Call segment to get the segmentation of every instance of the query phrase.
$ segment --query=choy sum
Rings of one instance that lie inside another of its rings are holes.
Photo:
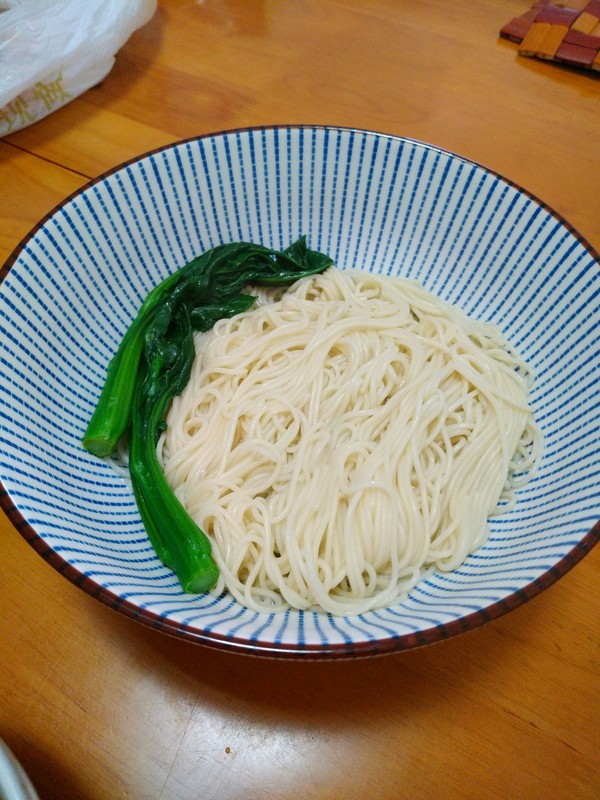
[[[278,251],[248,242],[224,244],[207,251],[168,277],[148,294],[110,363],[101,395],[83,438],[83,446],[90,453],[102,457],[112,454],[123,436],[129,433],[129,467],[136,503],[151,543],[158,556],[177,576],[184,591],[195,593],[208,591],[218,579],[218,568],[212,556],[210,541],[195,523],[172,491],[162,471],[156,452],[158,437],[166,424],[165,419],[171,400],[187,386],[195,354],[193,332],[209,330],[218,319],[235,315],[250,308],[256,298],[241,291],[251,284],[288,285],[303,277],[320,273],[333,264],[329,256],[308,248],[305,236],[285,249]]]

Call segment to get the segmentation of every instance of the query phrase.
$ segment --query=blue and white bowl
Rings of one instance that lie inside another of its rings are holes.
[[[469,630],[522,604],[561,577],[596,543],[600,534],[600,455],[599,256],[563,219],[526,192],[479,165],[438,148],[402,138],[359,130],[298,126],[233,131],[183,141],[116,168],[73,195],[46,217],[16,250],[3,269],[0,290],[0,356],[3,374],[0,400],[2,505],[19,531],[54,568],[100,600],[147,625],[209,646],[253,654],[301,658],[332,658],[382,654],[427,644]],[[330,253],[341,268],[357,267],[411,277],[476,317],[496,322],[534,368],[537,376],[532,402],[545,437],[545,457],[537,478],[521,491],[516,509],[492,523],[492,538],[450,575],[432,574],[401,605],[345,619],[312,613],[260,614],[244,609],[230,597],[186,596],[174,575],[159,562],[147,539],[128,483],[106,463],[83,452],[80,441],[104,381],[107,364],[145,295],[155,284],[202,251],[225,241],[249,240],[281,249],[305,233],[311,247]]]

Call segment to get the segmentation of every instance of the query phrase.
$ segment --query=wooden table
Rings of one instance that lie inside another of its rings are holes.
[[[598,677],[600,547],[595,549],[561,580],[521,608],[470,633],[430,647],[378,659],[333,663],[279,662],[223,653],[180,641],[138,625],[88,596],[46,565],[3,517],[0,521],[1,560],[0,569],[0,734],[26,767],[43,800],[188,799],[352,798],[597,798],[600,794]],[[499,28],[530,5],[516,0],[419,0],[163,0],[151,21],[130,38],[104,82],[45,119],[0,141],[0,261],[4,260],[41,216],[88,180],[128,158],[177,139],[234,127],[280,123],[316,123],[370,128],[432,142],[481,163],[521,185],[563,214],[596,249],[600,249],[600,75],[517,56],[516,45],[498,38]]]

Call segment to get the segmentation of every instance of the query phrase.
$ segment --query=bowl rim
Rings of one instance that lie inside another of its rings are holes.
[[[146,626],[175,637],[216,649],[263,657],[299,660],[345,659],[386,655],[430,645],[469,631],[500,617],[530,600],[552,585],[572,569],[600,540],[600,520],[556,563],[528,584],[483,608],[478,609],[462,617],[419,631],[359,642],[325,643],[303,643],[267,642],[210,632],[168,618],[119,596],[80,571],[53,549],[35,530],[14,503],[0,476],[0,507],[19,534],[48,564],[77,587],[119,613]],[[582,245],[600,266],[600,253],[558,212],[534,194],[509,178],[477,161],[440,146],[397,134],[349,126],[309,124],[274,124],[225,129],[183,138],[136,155],[102,172],[65,197],[43,216],[20,241],[0,268],[0,285],[5,279],[27,245],[55,214],[77,197],[129,166],[163,152],[200,141],[247,133],[290,131],[305,131],[342,132],[388,138],[438,152],[476,167],[506,184],[534,202],[555,219]]]

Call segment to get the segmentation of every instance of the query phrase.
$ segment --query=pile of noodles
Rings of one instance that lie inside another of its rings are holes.
[[[196,335],[196,362],[187,388],[172,404],[158,450],[167,480],[190,514],[211,539],[221,574],[215,593],[227,590],[246,606],[255,610],[318,609],[337,615],[355,614],[391,604],[405,596],[429,569],[452,571],[489,536],[488,518],[512,507],[515,490],[529,479],[541,455],[541,436],[528,403],[532,374],[495,327],[471,319],[410,280],[332,268],[320,276],[302,280],[285,292],[262,291],[257,307],[232,319],[219,321],[211,332]]]

